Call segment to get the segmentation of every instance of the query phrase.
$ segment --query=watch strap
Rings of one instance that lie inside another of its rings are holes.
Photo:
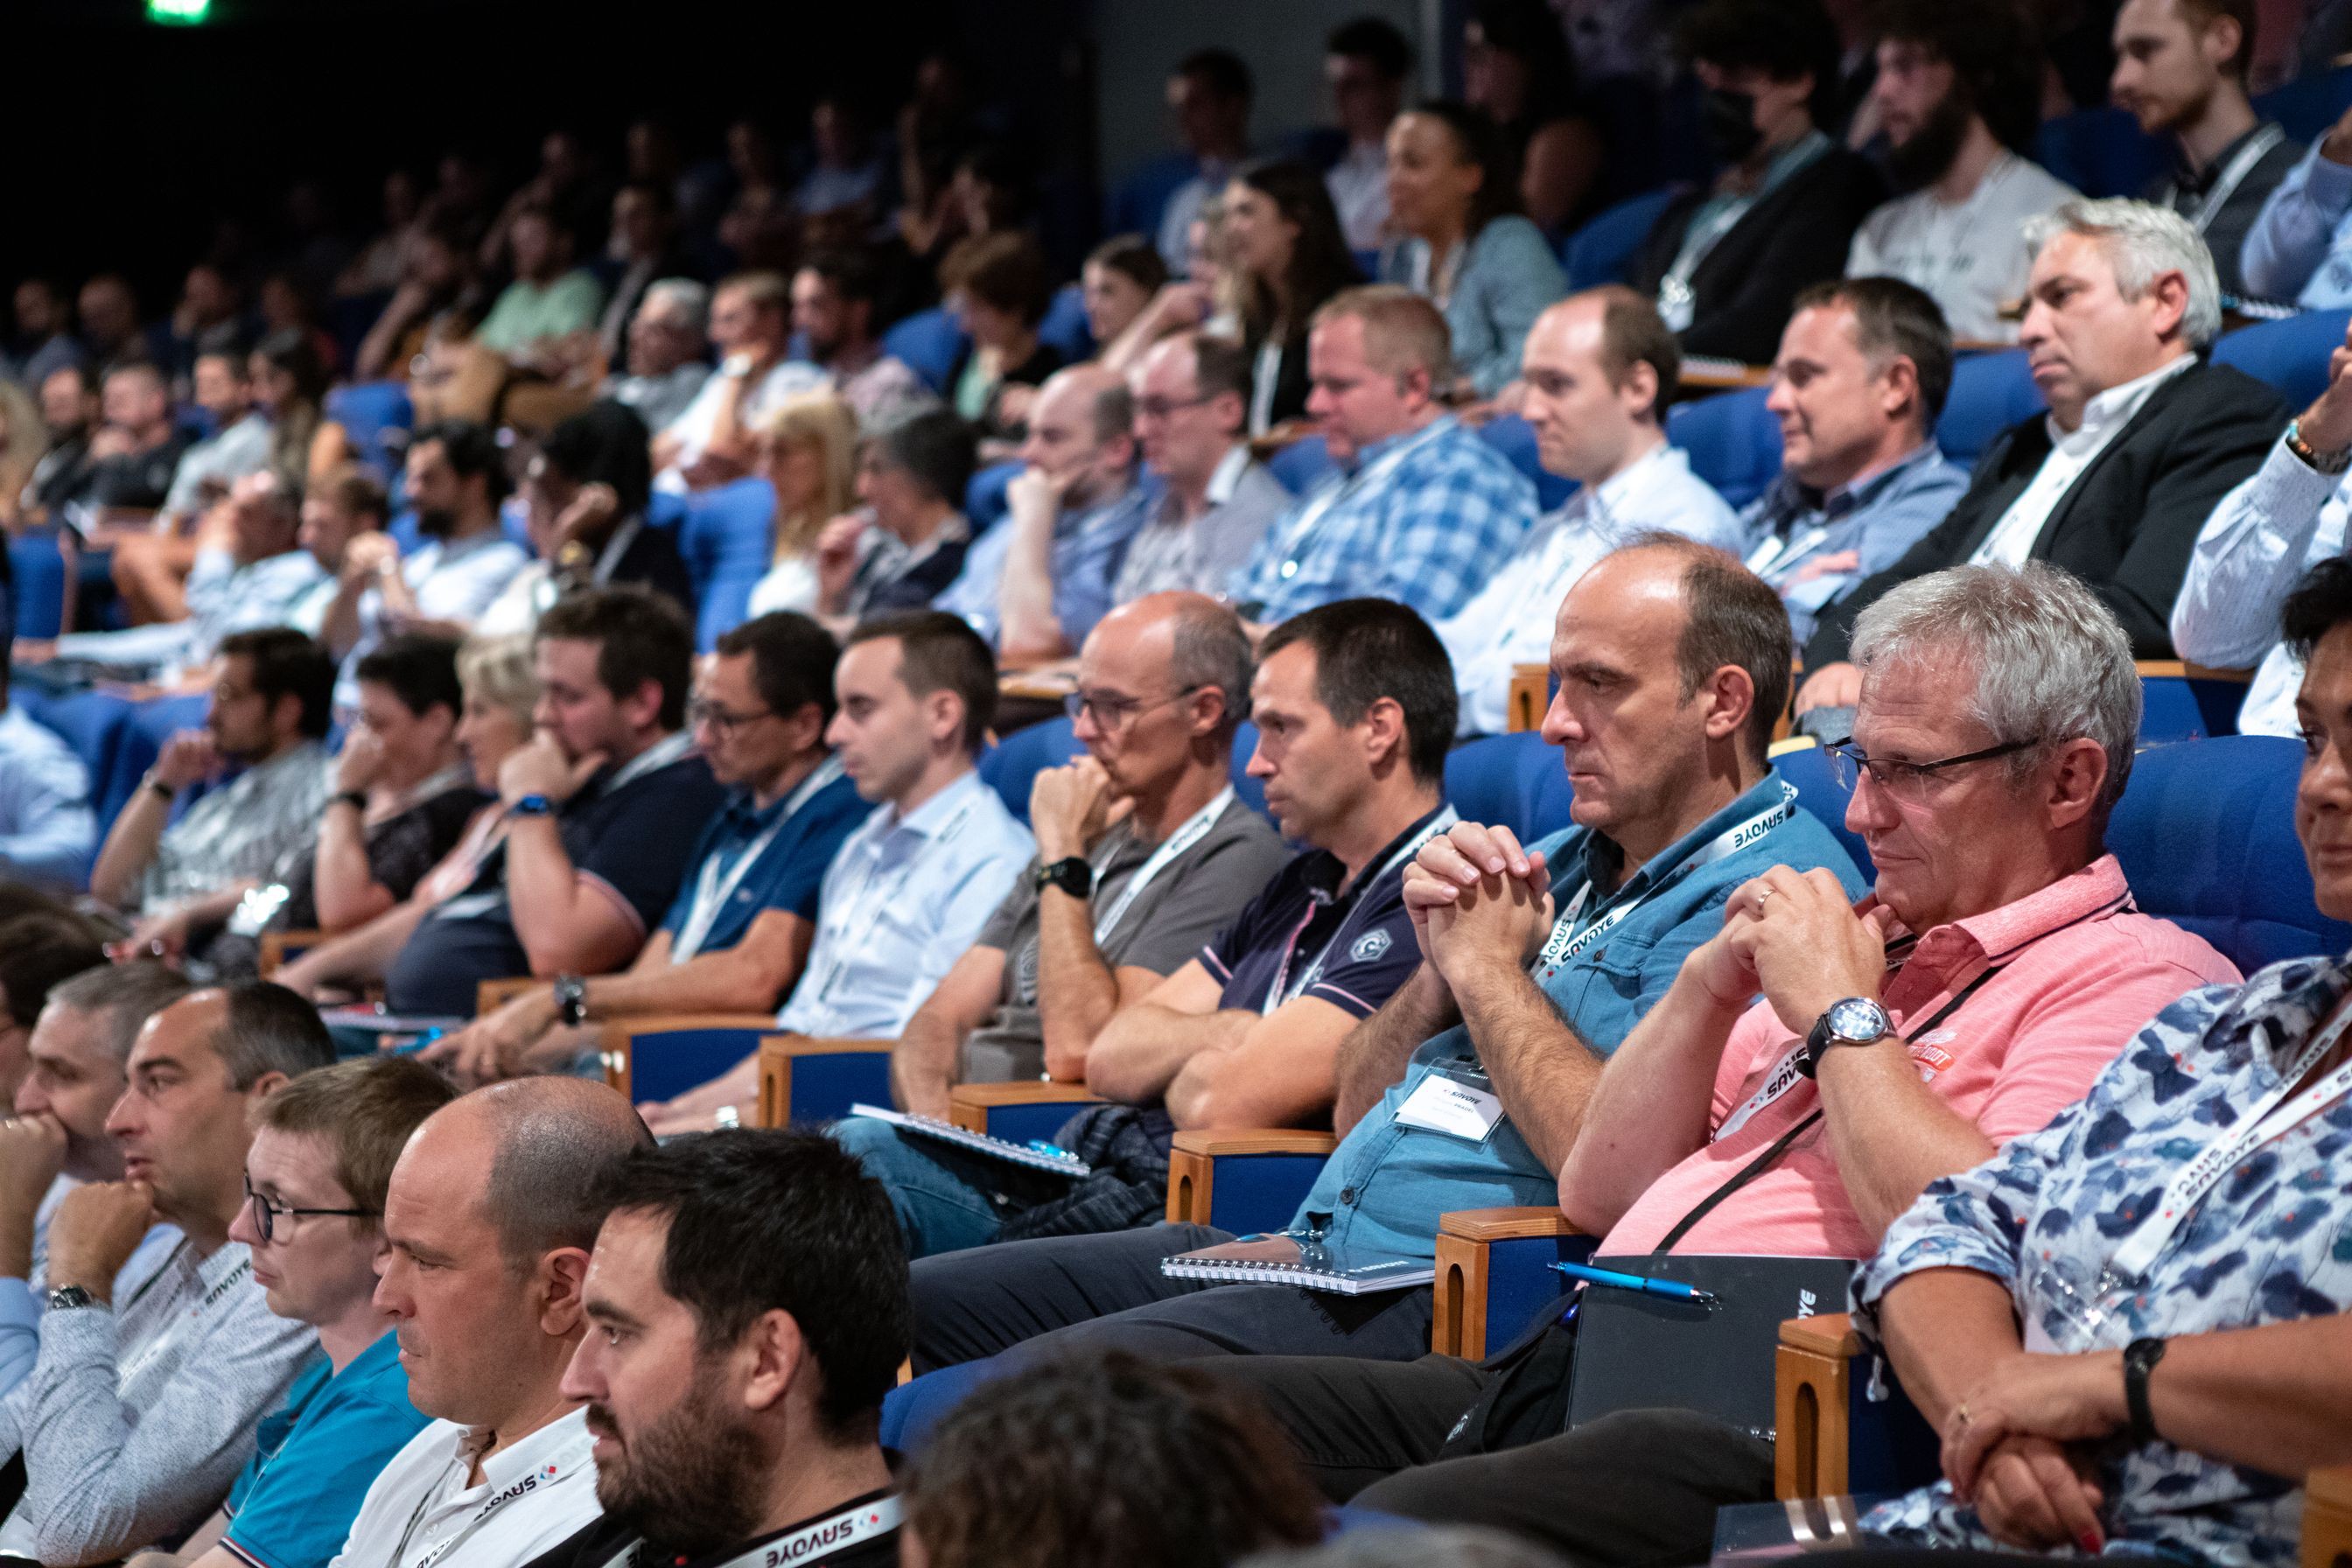
[[[561,974],[554,984],[553,991],[562,1024],[577,1028],[587,1021],[585,978],[577,974]]]
[[[2131,1342],[2123,1352],[2124,1382],[2130,1436],[2133,1444],[2143,1446],[2157,1441],[2158,1437],[2149,1403],[2148,1387],[2150,1373],[2165,1354],[2168,1342],[2159,1338],[2143,1338]]]
[[[72,1310],[99,1305],[97,1298],[86,1288],[77,1285],[68,1285],[52,1289],[47,1295],[47,1306],[50,1310]]]
[[[349,805],[364,815],[367,808],[368,797],[363,791],[342,791],[331,797],[331,803]]]
[[[1057,887],[1076,899],[1087,900],[1093,893],[1094,871],[1091,863],[1083,857],[1068,857],[1047,865],[1041,866],[1036,873],[1036,889],[1041,893],[1047,887]]]
[[[2290,422],[2284,435],[2284,444],[2294,456],[2318,473],[2332,476],[2344,474],[2352,465],[2352,447],[2323,450],[2315,447],[2304,437],[2298,418]]]
[[[523,795],[517,799],[509,809],[509,816],[543,816],[551,815],[554,809],[553,803],[546,795],[534,793]]]

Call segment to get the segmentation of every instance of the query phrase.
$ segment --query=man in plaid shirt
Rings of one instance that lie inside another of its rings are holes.
[[[1319,486],[1270,529],[1251,560],[1234,577],[1231,596],[1247,621],[1266,626],[1340,598],[1374,595],[1402,602],[1433,621],[1457,612],[1511,555],[1534,521],[1538,508],[1535,487],[1507,458],[1433,402],[1433,392],[1449,378],[1450,340],[1443,316],[1426,300],[1400,286],[1371,286],[1343,291],[1317,311],[1309,341],[1310,409],[1341,472]]]

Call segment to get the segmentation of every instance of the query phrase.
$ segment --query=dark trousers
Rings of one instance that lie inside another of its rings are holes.
[[[918,1374],[1020,1347],[1022,1359],[1118,1348],[1159,1363],[1223,1356],[1350,1357],[1404,1362],[1426,1353],[1433,1310],[1428,1288],[1350,1298],[1269,1285],[1220,1285],[1168,1279],[1159,1268],[1163,1258],[1234,1239],[1230,1234],[1202,1226],[1163,1224],[1130,1231],[1003,1243],[919,1259],[912,1268],[916,1333],[911,1360]]]

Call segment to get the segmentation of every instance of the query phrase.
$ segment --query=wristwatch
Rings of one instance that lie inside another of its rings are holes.
[[[76,1310],[101,1305],[94,1295],[85,1288],[76,1285],[68,1285],[50,1290],[47,1297],[47,1309],[53,1311]]]
[[[2313,447],[2301,433],[2300,420],[2290,421],[2284,435],[2284,443],[2289,451],[2305,465],[2322,475],[2341,475],[2352,467],[2352,448],[2318,449]]]
[[[339,804],[349,805],[364,815],[368,805],[368,797],[364,791],[342,791],[331,796],[330,804]]]
[[[553,994],[562,1024],[577,1028],[587,1021],[584,976],[566,973],[559,975],[553,984]]]
[[[2150,1409],[2147,1386],[2150,1373],[2165,1354],[2168,1342],[2157,1338],[2141,1338],[2129,1342],[2123,1353],[2124,1380],[2131,1442],[2143,1446],[2156,1441],[2158,1436]]]
[[[1074,898],[1083,900],[1090,898],[1093,890],[1094,874],[1090,862],[1082,857],[1069,857],[1038,868],[1033,874],[1034,889],[1040,893],[1047,887],[1057,887]]]
[[[551,815],[554,809],[553,804],[548,796],[542,794],[534,793],[522,795],[509,808],[509,815],[519,816],[543,816]]]
[[[1841,1046],[1867,1046],[1885,1037],[1890,1031],[1890,1021],[1883,1006],[1874,999],[1857,996],[1836,1001],[1818,1018],[1806,1038],[1804,1055],[1796,1065],[1806,1077],[1815,1076],[1822,1058],[1828,1049]]]

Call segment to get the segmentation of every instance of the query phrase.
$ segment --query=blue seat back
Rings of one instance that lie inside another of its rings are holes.
[[[891,326],[881,338],[881,352],[901,361],[920,376],[934,393],[945,394],[949,381],[968,345],[968,337],[951,313],[944,308],[934,308],[913,313]]]
[[[1062,765],[1083,754],[1086,748],[1075,738],[1072,721],[1064,715],[1021,729],[1004,736],[979,760],[978,770],[983,781],[998,793],[1009,811],[1024,825],[1028,820],[1030,791],[1036,774],[1047,768]]]
[[[68,581],[67,565],[54,532],[42,530],[10,538],[6,544],[14,583],[15,637],[48,640],[59,635],[63,623]]]
[[[1570,291],[1578,291],[1624,280],[1633,260],[1660,216],[1678,193],[1677,187],[1669,186],[1633,196],[1603,209],[1569,237],[1560,254]]]
[[[1476,427],[1481,438],[1504,456],[1537,487],[1539,508],[1547,511],[1563,503],[1578,488],[1576,481],[1550,473],[1541,466],[1538,440],[1528,423],[1517,414],[1494,418]]]
[[[746,620],[751,594],[770,565],[772,553],[774,493],[768,479],[754,476],[687,497],[677,527],[677,543],[698,598],[698,648],[709,652],[719,636]]]
[[[1692,470],[1715,489],[1732,508],[1743,508],[1761,494],[1781,472],[1782,447],[1778,419],[1765,406],[1768,393],[1762,388],[1749,388],[1676,405],[1669,410],[1665,429],[1671,443],[1687,451]]]
[[[394,464],[395,447],[414,425],[414,408],[405,385],[396,381],[347,384],[330,391],[324,405],[326,416],[341,426],[360,460],[387,479]]]
[[[1122,177],[1112,189],[1108,203],[1106,232],[1112,235],[1135,234],[1155,244],[1163,210],[1177,190],[1199,174],[1199,161],[1188,153],[1167,153],[1151,159]]]
[[[1066,363],[1075,364],[1094,357],[1095,346],[1079,285],[1072,282],[1057,290],[1037,329],[1038,340],[1056,350]]]
[[[2024,350],[1964,355],[1956,360],[1951,388],[1936,430],[1938,444],[1948,459],[1969,468],[2001,432],[2046,407],[2045,400],[2031,377]]]
[[[2057,177],[2091,197],[2137,196],[2170,166],[2170,155],[2164,142],[2141,132],[2134,117],[2120,109],[2102,107],[2059,117],[2044,122],[2037,136],[2034,160]]]
[[[761,1031],[725,1027],[678,1028],[635,1037],[629,1057],[629,1093],[635,1102],[667,1100],[722,1075],[749,1056],[756,1055]]]
[[[114,763],[130,714],[130,705],[120,698],[96,691],[79,691],[60,695],[47,694],[29,685],[19,685],[11,692],[11,700],[24,709],[28,716],[58,735],[87,768],[91,805],[100,842],[128,798],[128,790],[118,795],[108,793],[114,773]]]
[[[974,539],[994,527],[1008,510],[1007,493],[1011,482],[1026,466],[1016,459],[993,465],[976,470],[968,483],[964,507],[965,514]]]
[[[2245,681],[2143,675],[2143,711],[2137,738],[2141,745],[2234,734],[2237,731],[2237,715],[2247,688]]]
[[[1836,836],[1865,879],[1875,875],[1864,840],[1845,826],[1845,812],[1851,792],[1838,784],[1827,753],[1817,746],[1793,749],[1774,758],[1773,764],[1798,792],[1798,804]]]
[[[1321,435],[1312,435],[1292,443],[1275,455],[1267,463],[1268,471],[1294,495],[1302,495],[1336,468]]]
[[[1564,769],[1561,754],[1534,731],[1484,738],[1455,748],[1447,757],[1445,773],[1446,795],[1465,821],[1507,826],[1527,844],[1570,826],[1573,790]]]
[[[2307,311],[2286,319],[2254,323],[2224,335],[2214,345],[2215,363],[2231,365],[2273,387],[2290,408],[2306,407],[2326,387],[2331,353],[2345,344],[2347,323],[2352,323],[2352,310]]]
[[[2252,101],[2259,116],[2278,121],[2291,137],[2307,143],[2319,139],[2352,102],[2352,68],[2343,68],[2300,79],[2256,97]]]

